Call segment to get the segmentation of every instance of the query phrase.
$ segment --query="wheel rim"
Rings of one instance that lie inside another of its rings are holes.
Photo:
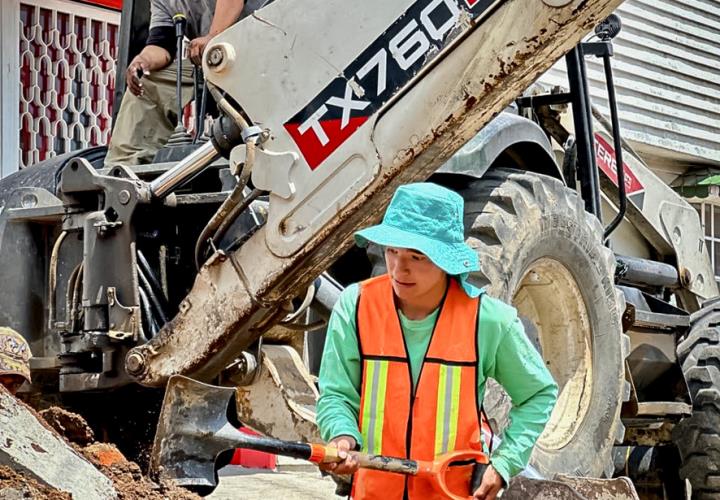
[[[523,276],[512,300],[520,315],[530,320],[537,329],[538,338],[546,365],[559,387],[558,400],[546,428],[536,445],[549,451],[560,449],[571,441],[582,424],[590,406],[592,391],[592,346],[591,323],[582,294],[569,270],[558,261],[548,258],[543,258],[534,262]]]

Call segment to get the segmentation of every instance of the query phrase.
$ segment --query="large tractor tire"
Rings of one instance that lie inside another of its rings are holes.
[[[624,311],[624,297],[614,286],[615,260],[612,251],[602,244],[603,228],[597,218],[585,212],[577,194],[555,179],[543,175],[508,169],[494,169],[459,192],[465,200],[466,237],[480,257],[481,271],[472,277],[475,283],[485,287],[489,295],[515,305],[531,339],[539,348],[547,366],[560,388],[558,401],[551,418],[533,453],[531,464],[547,478],[558,472],[586,476],[611,476],[613,468],[611,456],[613,446],[623,438],[624,428],[619,417],[622,403],[629,394],[629,384],[625,381],[624,364],[629,339],[622,333],[621,318]],[[511,403],[498,384],[489,382],[485,403],[490,418],[502,431]]]
[[[691,329],[683,341],[678,345],[677,353],[693,402],[693,412],[691,416],[682,420],[673,430],[673,439],[679,451],[681,460],[680,477],[689,481],[692,487],[693,498],[706,499],[720,499],[720,300],[715,300],[696,313],[691,318]]]

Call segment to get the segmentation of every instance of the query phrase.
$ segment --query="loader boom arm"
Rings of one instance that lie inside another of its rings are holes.
[[[173,374],[181,373],[204,380],[214,376],[285,313],[281,305],[298,294],[350,246],[353,231],[376,221],[396,188],[403,183],[426,179],[458,149],[623,0],[401,0],[390,2],[383,0],[308,0],[301,2],[278,0],[213,39],[205,52],[204,71],[209,82],[229,95],[254,123],[269,131],[269,138],[257,149],[252,176],[254,186],[271,192],[267,223],[234,253],[217,253],[204,264],[178,313],[151,342],[133,349],[125,360],[129,372],[145,385],[160,386]],[[244,162],[245,146],[235,147],[230,162]]]

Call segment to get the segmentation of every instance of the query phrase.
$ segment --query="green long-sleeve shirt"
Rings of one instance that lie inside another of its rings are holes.
[[[481,301],[480,324],[478,335],[479,356],[477,393],[480,401],[484,395],[486,378],[491,377],[501,384],[512,400],[513,407],[510,413],[510,424],[504,433],[501,444],[492,452],[491,463],[507,483],[510,478],[526,467],[533,447],[549,418],[557,397],[557,387],[539,354],[528,340],[515,309],[484,294]],[[319,376],[320,396],[317,406],[317,420],[322,438],[327,441],[341,435],[353,436],[358,443],[363,442],[358,426],[361,383],[361,363],[356,333],[356,310],[359,287],[356,283],[344,290],[334,308],[328,325],[326,342]],[[401,325],[406,342],[411,370],[415,385],[439,310],[420,320],[410,320],[399,314]]]

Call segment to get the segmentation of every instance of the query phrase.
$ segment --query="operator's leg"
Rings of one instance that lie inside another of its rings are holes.
[[[166,68],[153,72],[142,80],[144,92],[143,96],[135,96],[130,91],[125,92],[113,129],[108,152],[105,162],[106,166],[123,165],[133,165],[150,163],[159,149],[164,146],[177,124],[176,69],[176,62]],[[192,64],[188,61],[183,61],[183,105],[187,104],[192,96]]]

